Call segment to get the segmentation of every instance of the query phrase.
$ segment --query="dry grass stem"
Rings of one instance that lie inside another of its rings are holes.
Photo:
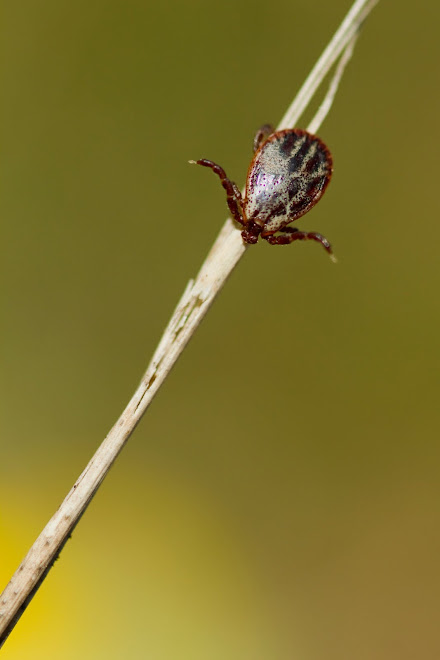
[[[356,32],[349,42],[342,54],[331,80],[327,93],[315,115],[308,125],[307,130],[312,133],[316,133],[319,129],[330,110],[346,66],[351,58],[354,48],[360,32]]]
[[[0,597],[0,646],[3,644],[45,577],[113,463],[188,342],[228,277],[248,247],[243,243],[239,229],[228,218],[195,280],[189,282],[175,310],[144,376],[128,405],[72,488],[59,508],[38,537]],[[310,132],[316,132],[330,108],[345,66],[351,55],[360,25],[378,0],[356,0],[342,23],[305,82],[278,128],[294,127],[319,86],[335,62],[341,57],[327,93],[316,115],[309,126]]]
[[[342,52],[347,46],[359,29],[364,20],[378,2],[380,0],[356,0],[349,11],[331,40],[321,55],[278,126],[279,129],[292,127],[296,126],[299,119],[307,107],[325,77]]]

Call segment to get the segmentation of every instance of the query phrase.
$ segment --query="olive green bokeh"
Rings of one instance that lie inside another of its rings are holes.
[[[381,2],[365,26],[330,115],[319,133],[332,150],[336,171],[324,199],[298,225],[327,235],[340,262],[335,267],[315,243],[276,248],[263,243],[249,249],[115,466],[3,651],[5,659],[148,658],[154,660],[262,660],[285,658],[308,660],[399,660],[440,657],[438,622],[439,479],[439,301],[438,92],[440,4],[436,2]],[[202,2],[80,1],[74,2],[5,2],[2,39],[5,47],[1,108],[3,132],[3,327],[0,576],[3,585],[85,465],[131,395],[187,281],[197,271],[226,216],[224,193],[212,173],[186,165],[189,158],[212,157],[242,187],[251,155],[253,133],[263,122],[277,122],[348,8],[350,1]]]

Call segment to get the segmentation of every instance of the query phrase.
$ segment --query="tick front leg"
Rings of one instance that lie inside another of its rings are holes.
[[[275,132],[275,128],[270,124],[264,124],[256,133],[254,139],[253,145],[253,149],[254,153],[256,152],[261,145],[269,136]]]
[[[303,232],[294,227],[283,227],[278,231],[284,235],[273,235],[265,236],[262,233],[262,237],[272,245],[285,245],[297,240],[313,240],[321,244],[331,257],[334,262],[335,260],[331,245],[327,239],[319,233],[313,232]]]
[[[228,178],[223,168],[211,160],[205,159],[201,159],[196,161],[188,161],[192,164],[197,164],[206,167],[211,168],[215,174],[219,177],[222,185],[226,192],[228,206],[232,216],[236,222],[242,225],[245,225],[242,215],[241,207],[242,203],[242,195],[236,184]]]

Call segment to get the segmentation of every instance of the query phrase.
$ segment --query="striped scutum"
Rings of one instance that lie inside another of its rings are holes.
[[[290,129],[273,133],[257,150],[249,169],[246,185],[246,192],[243,208],[243,214],[247,221],[252,220],[263,228],[262,237],[270,235],[305,214],[316,204],[323,194],[330,180],[332,171],[332,157],[326,145],[317,137],[303,130],[297,129]]]

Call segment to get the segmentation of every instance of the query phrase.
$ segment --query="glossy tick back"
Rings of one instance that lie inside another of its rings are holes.
[[[315,232],[303,232],[294,227],[286,226],[308,212],[321,198],[331,178],[332,172],[332,157],[329,150],[320,138],[300,129],[288,129],[275,132],[271,126],[265,125],[257,132],[254,142],[254,156],[248,171],[244,199],[235,183],[230,180],[223,169],[212,161],[205,159],[190,162],[211,168],[219,177],[226,192],[228,206],[233,218],[243,226],[242,237],[246,243],[253,244],[257,242],[259,235],[273,245],[285,245],[297,240],[314,240],[322,244],[328,253],[332,255],[331,245],[325,237]]]

